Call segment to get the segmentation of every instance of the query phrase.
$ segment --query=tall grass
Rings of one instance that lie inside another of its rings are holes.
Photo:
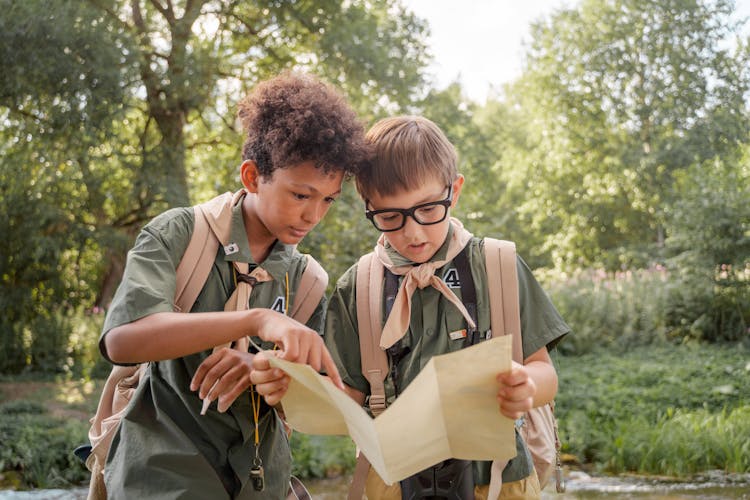
[[[750,405],[716,412],[705,409],[694,410],[674,409],[659,417],[655,424],[641,418],[618,422],[611,443],[611,454],[604,468],[612,472],[628,471],[645,472],[674,476],[683,476],[716,469],[729,473],[744,473],[750,471]]]
[[[629,472],[676,475],[683,475],[711,469],[720,469],[729,472],[750,472],[750,385],[745,382],[750,379],[750,350],[740,345],[664,345],[631,348],[627,353],[601,351],[580,356],[555,356],[560,382],[556,411],[564,452],[573,455],[578,461],[610,473]]]
[[[646,270],[626,271],[613,273],[600,270],[584,270],[567,274],[539,273],[546,289],[562,316],[571,327],[575,334],[560,345],[561,352],[581,354],[593,351],[600,347],[621,351],[632,346],[663,343],[666,338],[665,309],[668,300],[667,273],[663,267],[656,266]]]

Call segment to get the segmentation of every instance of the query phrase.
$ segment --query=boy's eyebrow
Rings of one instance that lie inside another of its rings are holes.
[[[313,186],[305,183],[298,183],[292,182],[292,186],[299,189],[302,188],[302,189],[306,189],[314,193],[322,194],[320,192],[320,191]],[[339,195],[342,191],[342,189],[338,189],[338,190],[332,193],[325,195],[326,196],[334,196]]]
[[[436,201],[442,201],[443,198],[436,200],[434,199],[436,195],[429,195],[418,201],[411,206],[415,206],[420,205],[424,203],[428,203]],[[385,210],[390,209],[396,207],[385,207],[381,208],[376,209],[378,210]],[[444,192],[446,188],[444,188],[442,192],[440,194]],[[372,202],[368,200],[368,203],[372,204]],[[410,207],[405,207],[405,209],[412,208]]]

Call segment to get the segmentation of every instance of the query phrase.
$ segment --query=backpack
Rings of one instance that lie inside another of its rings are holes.
[[[382,327],[384,266],[372,253],[362,256],[357,264],[356,287],[358,326],[362,372],[370,385],[369,406],[374,417],[385,411],[386,401],[384,382],[389,372],[388,359],[385,351],[379,346]],[[488,279],[492,336],[507,334],[513,335],[513,360],[523,364],[515,243],[484,237],[485,262]],[[559,454],[560,444],[557,432],[557,424],[554,414],[554,401],[539,407],[531,409],[524,417],[521,433],[531,454],[541,487],[545,487],[554,470],[556,474],[556,487],[558,492],[565,491]],[[352,485],[349,494],[349,500],[361,499],[369,467],[366,457],[360,453],[358,457]],[[502,472],[493,470],[493,476]]]
[[[176,271],[175,310],[189,312],[203,287],[213,265],[220,245],[228,245],[233,207],[243,192],[233,194],[228,192],[204,203],[193,207],[195,218],[193,233]],[[126,409],[149,363],[142,363],[134,366],[114,366],[104,385],[96,413],[91,419],[91,427],[88,434],[91,446],[87,457],[88,446],[75,453],[84,459],[87,467],[92,473],[88,499],[106,499],[107,495],[103,480],[104,467],[111,443]],[[303,324],[307,322],[324,296],[329,276],[315,259],[306,254],[307,263],[296,290],[294,302],[290,310],[290,316]],[[241,263],[240,271],[247,274],[247,263]]]

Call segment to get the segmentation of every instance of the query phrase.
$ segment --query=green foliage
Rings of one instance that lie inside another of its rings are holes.
[[[637,417],[630,421],[621,423],[614,429],[615,440],[613,452],[606,465],[607,471],[645,471],[656,474],[674,476],[686,476],[709,470],[722,470],[729,473],[742,473],[750,471],[750,441],[746,439],[750,432],[750,405],[718,412],[702,409],[694,410],[670,409],[654,423]]]
[[[525,73],[509,90],[509,99],[523,112],[516,123],[528,137],[526,143],[508,145],[521,148],[503,171],[516,181],[508,185],[517,192],[519,216],[544,243],[533,251],[552,260],[545,265],[568,269],[601,265],[611,270],[646,266],[658,257],[665,239],[665,217],[680,194],[673,189],[676,175],[690,165],[713,157],[731,158],[738,144],[747,140],[749,126],[744,97],[750,85],[748,55],[740,42],[735,51],[726,48],[740,31],[730,18],[733,3],[728,0],[715,1],[585,0],[578,8],[565,9],[533,25]],[[636,257],[645,250],[652,257],[644,261]]]
[[[0,404],[0,441],[3,445],[0,449],[0,472],[15,471],[21,479],[19,488],[45,488],[68,487],[82,483],[87,480],[90,474],[83,464],[72,452],[74,448],[87,440],[88,425],[79,421],[57,418],[48,415],[42,404],[23,402]]]
[[[537,273],[545,283],[545,288],[558,310],[574,332],[570,338],[561,343],[559,348],[562,352],[580,354],[603,349],[624,352],[635,346],[663,344],[667,338],[665,310],[669,291],[670,276],[662,266],[646,270],[609,273],[603,270],[578,272],[559,275],[552,273]]]
[[[139,229],[147,220],[170,205],[190,203],[189,193],[203,201],[219,191],[236,190],[241,141],[234,119],[237,101],[257,82],[287,68],[316,72],[345,89],[360,110],[372,113],[399,108],[421,89],[426,58],[424,22],[389,1],[340,3],[335,1],[191,2],[161,10],[154,2],[44,1],[17,2],[0,0],[0,63],[7,69],[0,83],[0,154],[3,158],[0,185],[0,304],[5,314],[0,320],[0,372],[17,373],[46,355],[40,368],[57,370],[52,365],[67,342],[65,317],[69,309],[107,307],[122,273],[125,254]],[[336,233],[350,235],[354,203],[329,235],[332,242]],[[345,247],[311,240],[313,252],[327,254]],[[29,352],[39,338],[41,352]],[[54,346],[57,352],[42,355]]]
[[[290,442],[293,459],[293,474],[301,479],[310,478],[319,478],[332,477],[351,472],[355,464],[355,445],[349,437],[341,436],[323,436],[311,435],[293,432]]]
[[[742,382],[749,376],[748,349],[740,345],[637,346],[626,353],[601,351],[580,356],[560,356],[555,359],[560,381],[556,410],[564,452],[572,454],[581,462],[592,463],[599,469],[614,473],[631,472],[662,474],[685,474],[713,468],[736,472],[750,472],[747,456],[748,412],[750,408],[750,386]]]
[[[667,326],[672,336],[714,341],[741,339],[747,335],[750,322],[750,203],[750,173],[746,157],[743,169],[736,169],[718,160],[686,170],[678,179],[677,188],[682,196],[676,204],[669,220],[670,235],[666,243],[671,256],[669,265],[681,271],[670,291],[667,309]]]

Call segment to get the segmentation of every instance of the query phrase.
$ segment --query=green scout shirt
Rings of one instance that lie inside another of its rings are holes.
[[[238,398],[225,413],[218,413],[215,401],[205,416],[200,415],[202,400],[188,387],[196,369],[212,351],[208,350],[176,359],[151,363],[128,408],[112,444],[105,469],[105,481],[110,499],[220,498],[273,499],[285,498],[291,471],[291,456],[287,436],[275,411],[270,411],[263,400],[260,421],[260,453],[265,473],[265,491],[256,493],[248,481],[254,455],[254,427],[249,393]],[[154,313],[174,311],[175,271],[192,235],[195,214],[191,208],[171,209],[157,217],[143,229],[129,254],[123,278],[106,317],[100,344],[104,356],[108,359],[102,338],[113,328]],[[227,256],[221,246],[210,274],[190,312],[222,311],[234,288],[231,261],[243,261],[253,265],[239,203],[233,208],[231,238],[240,250]],[[289,306],[294,303],[294,293],[306,265],[306,260],[294,247],[277,243],[261,266],[273,277],[272,281],[260,283],[253,287],[249,307],[270,307],[282,311],[286,310],[287,291],[284,278],[287,273],[291,287],[288,294]],[[322,300],[307,325],[321,332],[325,304]]]
[[[466,322],[461,313],[434,287],[417,288],[412,298],[410,326],[400,344],[411,349],[397,366],[397,381],[399,392],[404,390],[433,356],[462,349],[464,339],[451,340],[448,333],[467,328]],[[357,266],[355,264],[342,275],[329,302],[326,318],[325,340],[345,383],[365,394],[370,394],[369,384],[361,371],[361,367],[355,291]],[[546,345],[549,350],[570,330],[558,313],[524,261],[518,256],[517,264],[524,359]],[[477,292],[477,328],[482,334],[490,330],[490,311],[483,239],[473,238],[468,244],[467,257]],[[520,435],[516,433],[517,455],[503,471],[503,482],[515,481],[530,475],[533,465],[529,453]],[[452,261],[435,271],[460,299],[461,293],[458,272]],[[489,462],[474,462],[475,484],[487,484],[489,480]],[[396,266],[411,263],[387,245],[388,255]],[[396,398],[393,383],[390,376],[385,381],[386,395],[389,405]],[[443,260],[447,252],[447,240],[432,260]]]

